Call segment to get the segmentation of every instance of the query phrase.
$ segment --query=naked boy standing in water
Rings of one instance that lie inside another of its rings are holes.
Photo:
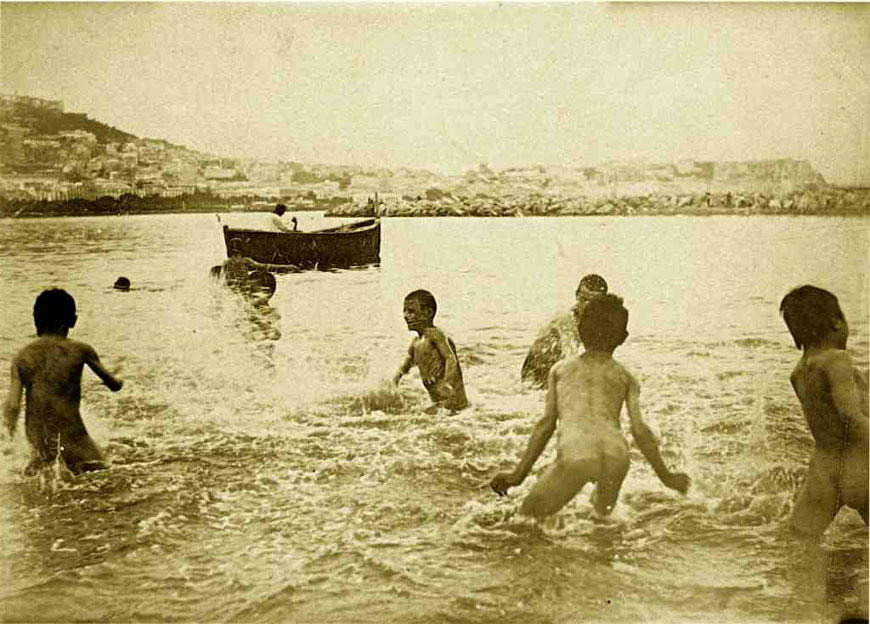
[[[402,377],[409,372],[412,366],[417,366],[424,385],[435,407],[445,407],[452,411],[461,410],[468,406],[462,374],[453,340],[432,323],[438,307],[434,296],[426,290],[416,290],[406,296],[403,307],[403,315],[409,330],[417,332],[418,336],[414,338],[408,350],[408,354],[393,379],[393,384],[397,385]]]
[[[65,290],[51,289],[42,292],[36,299],[33,312],[38,337],[18,352],[12,362],[10,390],[4,408],[5,421],[10,439],[14,435],[20,410],[22,390],[26,393],[25,432],[35,455],[24,472],[31,476],[50,464],[60,455],[73,474],[107,468],[102,454],[88,434],[79,411],[81,396],[81,378],[84,365],[88,365],[111,391],[119,391],[124,384],[103,367],[94,349],[87,344],[66,338],[77,321],[75,301]]]
[[[797,347],[803,349],[803,354],[789,377],[816,445],[810,461],[806,481],[795,504],[791,524],[798,531],[813,538],[821,536],[843,506],[853,507],[868,523],[868,382],[852,365],[846,346],[849,333],[849,326],[835,296],[827,291],[808,284],[790,291],[782,300],[780,310]]]
[[[601,294],[586,305],[579,322],[579,335],[586,352],[560,361],[550,369],[543,416],[534,427],[523,456],[513,471],[499,474],[491,481],[491,488],[500,495],[523,482],[558,427],[557,457],[538,480],[522,503],[519,513],[536,518],[542,518],[555,513],[573,499],[589,481],[597,483],[592,498],[595,510],[601,516],[609,515],[616,504],[622,483],[629,469],[628,443],[622,435],[619,420],[623,405],[627,407],[632,434],[640,450],[664,485],[685,494],[690,484],[690,478],[683,473],[670,471],[663,461],[655,435],[642,419],[639,400],[640,386],[634,376],[612,357],[613,351],[626,340],[628,313],[619,297]]]

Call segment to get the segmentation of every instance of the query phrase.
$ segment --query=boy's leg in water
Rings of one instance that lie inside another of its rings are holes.
[[[531,516],[539,519],[550,515],[558,511],[568,503],[581,489],[588,482],[596,479],[599,466],[597,458],[565,459],[560,457],[546,469],[544,473],[534,485],[522,504],[520,510],[521,514]]]
[[[86,472],[109,469],[101,452],[89,435],[85,433],[86,434],[68,438],[64,441],[62,454],[67,466],[72,473],[76,475]]]
[[[601,516],[606,516],[610,514],[615,506],[624,480],[629,470],[629,459],[627,453],[623,451],[615,454],[603,453],[600,458],[601,466],[599,472],[599,477],[591,498],[596,513]]]
[[[817,539],[822,535],[839,510],[838,492],[835,485],[836,479],[827,472],[834,466],[828,466],[831,462],[825,458],[815,455],[810,462],[805,481],[794,507],[791,520],[791,526],[804,536]]]
[[[37,435],[31,436],[29,434],[28,439],[31,444],[31,454],[30,459],[27,465],[24,469],[24,475],[30,477],[41,475],[43,471],[51,467],[58,457],[58,447],[60,436],[49,436],[41,437]]]
[[[843,458],[841,475],[841,500],[842,504],[853,508],[860,514],[865,524],[868,524],[868,484],[870,480],[868,476],[869,468],[867,448],[864,444],[859,447],[854,447],[846,451]]]

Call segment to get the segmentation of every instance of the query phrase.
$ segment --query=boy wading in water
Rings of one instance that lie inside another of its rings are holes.
[[[406,296],[403,306],[403,315],[409,330],[417,332],[408,349],[408,354],[393,379],[393,384],[397,385],[403,376],[409,372],[412,366],[417,366],[424,385],[433,403],[428,410],[444,407],[452,411],[459,411],[468,406],[462,374],[453,340],[432,323],[438,308],[434,296],[426,290],[416,290]]]
[[[506,494],[508,489],[523,482],[558,426],[557,458],[537,481],[522,504],[519,513],[541,519],[560,510],[590,481],[597,484],[592,497],[595,510],[601,515],[608,515],[616,504],[622,483],[629,469],[628,443],[621,433],[619,419],[623,404],[627,406],[633,436],[642,453],[664,485],[685,494],[690,484],[687,474],[671,472],[661,457],[656,437],[642,419],[639,402],[640,386],[634,377],[612,357],[613,351],[626,340],[628,313],[622,304],[622,299],[611,294],[602,294],[586,304],[579,322],[579,336],[586,350],[583,354],[564,359],[553,366],[549,373],[544,415],[535,426],[520,462],[512,472],[499,474],[491,482],[492,489],[500,495]]]
[[[780,310],[796,346],[803,349],[803,354],[789,378],[800,403],[815,444],[806,479],[794,508],[791,523],[797,531],[814,539],[821,536],[843,506],[853,507],[868,523],[868,384],[859,371],[853,368],[846,346],[849,328],[836,297],[828,291],[806,284],[791,291],[782,300]]]
[[[12,361],[10,390],[3,410],[10,439],[14,436],[20,409],[22,390],[26,392],[25,428],[27,438],[33,450],[33,456],[24,473],[31,476],[53,463],[58,456],[62,457],[69,470],[74,474],[107,468],[102,454],[86,431],[79,410],[81,395],[81,375],[86,363],[110,390],[119,391],[124,383],[115,377],[103,367],[94,349],[89,345],[66,338],[77,319],[75,301],[65,290],[51,289],[42,292],[36,299],[33,314],[38,338],[19,351]]]

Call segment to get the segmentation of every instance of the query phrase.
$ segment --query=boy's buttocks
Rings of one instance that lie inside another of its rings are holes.
[[[562,422],[558,430],[558,451],[560,458],[568,460],[579,460],[599,458],[603,455],[619,458],[624,458],[628,456],[628,445],[624,437],[610,425],[594,423],[583,423],[582,425],[566,426]]]

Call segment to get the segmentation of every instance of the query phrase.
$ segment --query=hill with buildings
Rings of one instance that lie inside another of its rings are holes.
[[[710,213],[841,214],[870,214],[866,190],[832,188],[808,161],[789,159],[757,161],[714,162],[689,159],[671,163],[607,162],[594,166],[527,166],[494,171],[485,164],[459,175],[447,176],[416,169],[309,164],[288,161],[270,162],[206,154],[159,139],[141,138],[90,118],[86,114],[65,112],[63,101],[0,94],[0,215],[96,214],[134,212],[208,210],[263,210],[279,200],[296,209],[323,209],[332,214],[432,215],[706,214]]]
[[[25,128],[32,139],[41,136],[59,136],[68,132],[85,132],[93,134],[98,143],[123,142],[135,140],[137,137],[108,125],[91,119],[85,113],[68,113],[64,111],[63,102],[29,97],[7,96],[0,96],[0,124]]]

